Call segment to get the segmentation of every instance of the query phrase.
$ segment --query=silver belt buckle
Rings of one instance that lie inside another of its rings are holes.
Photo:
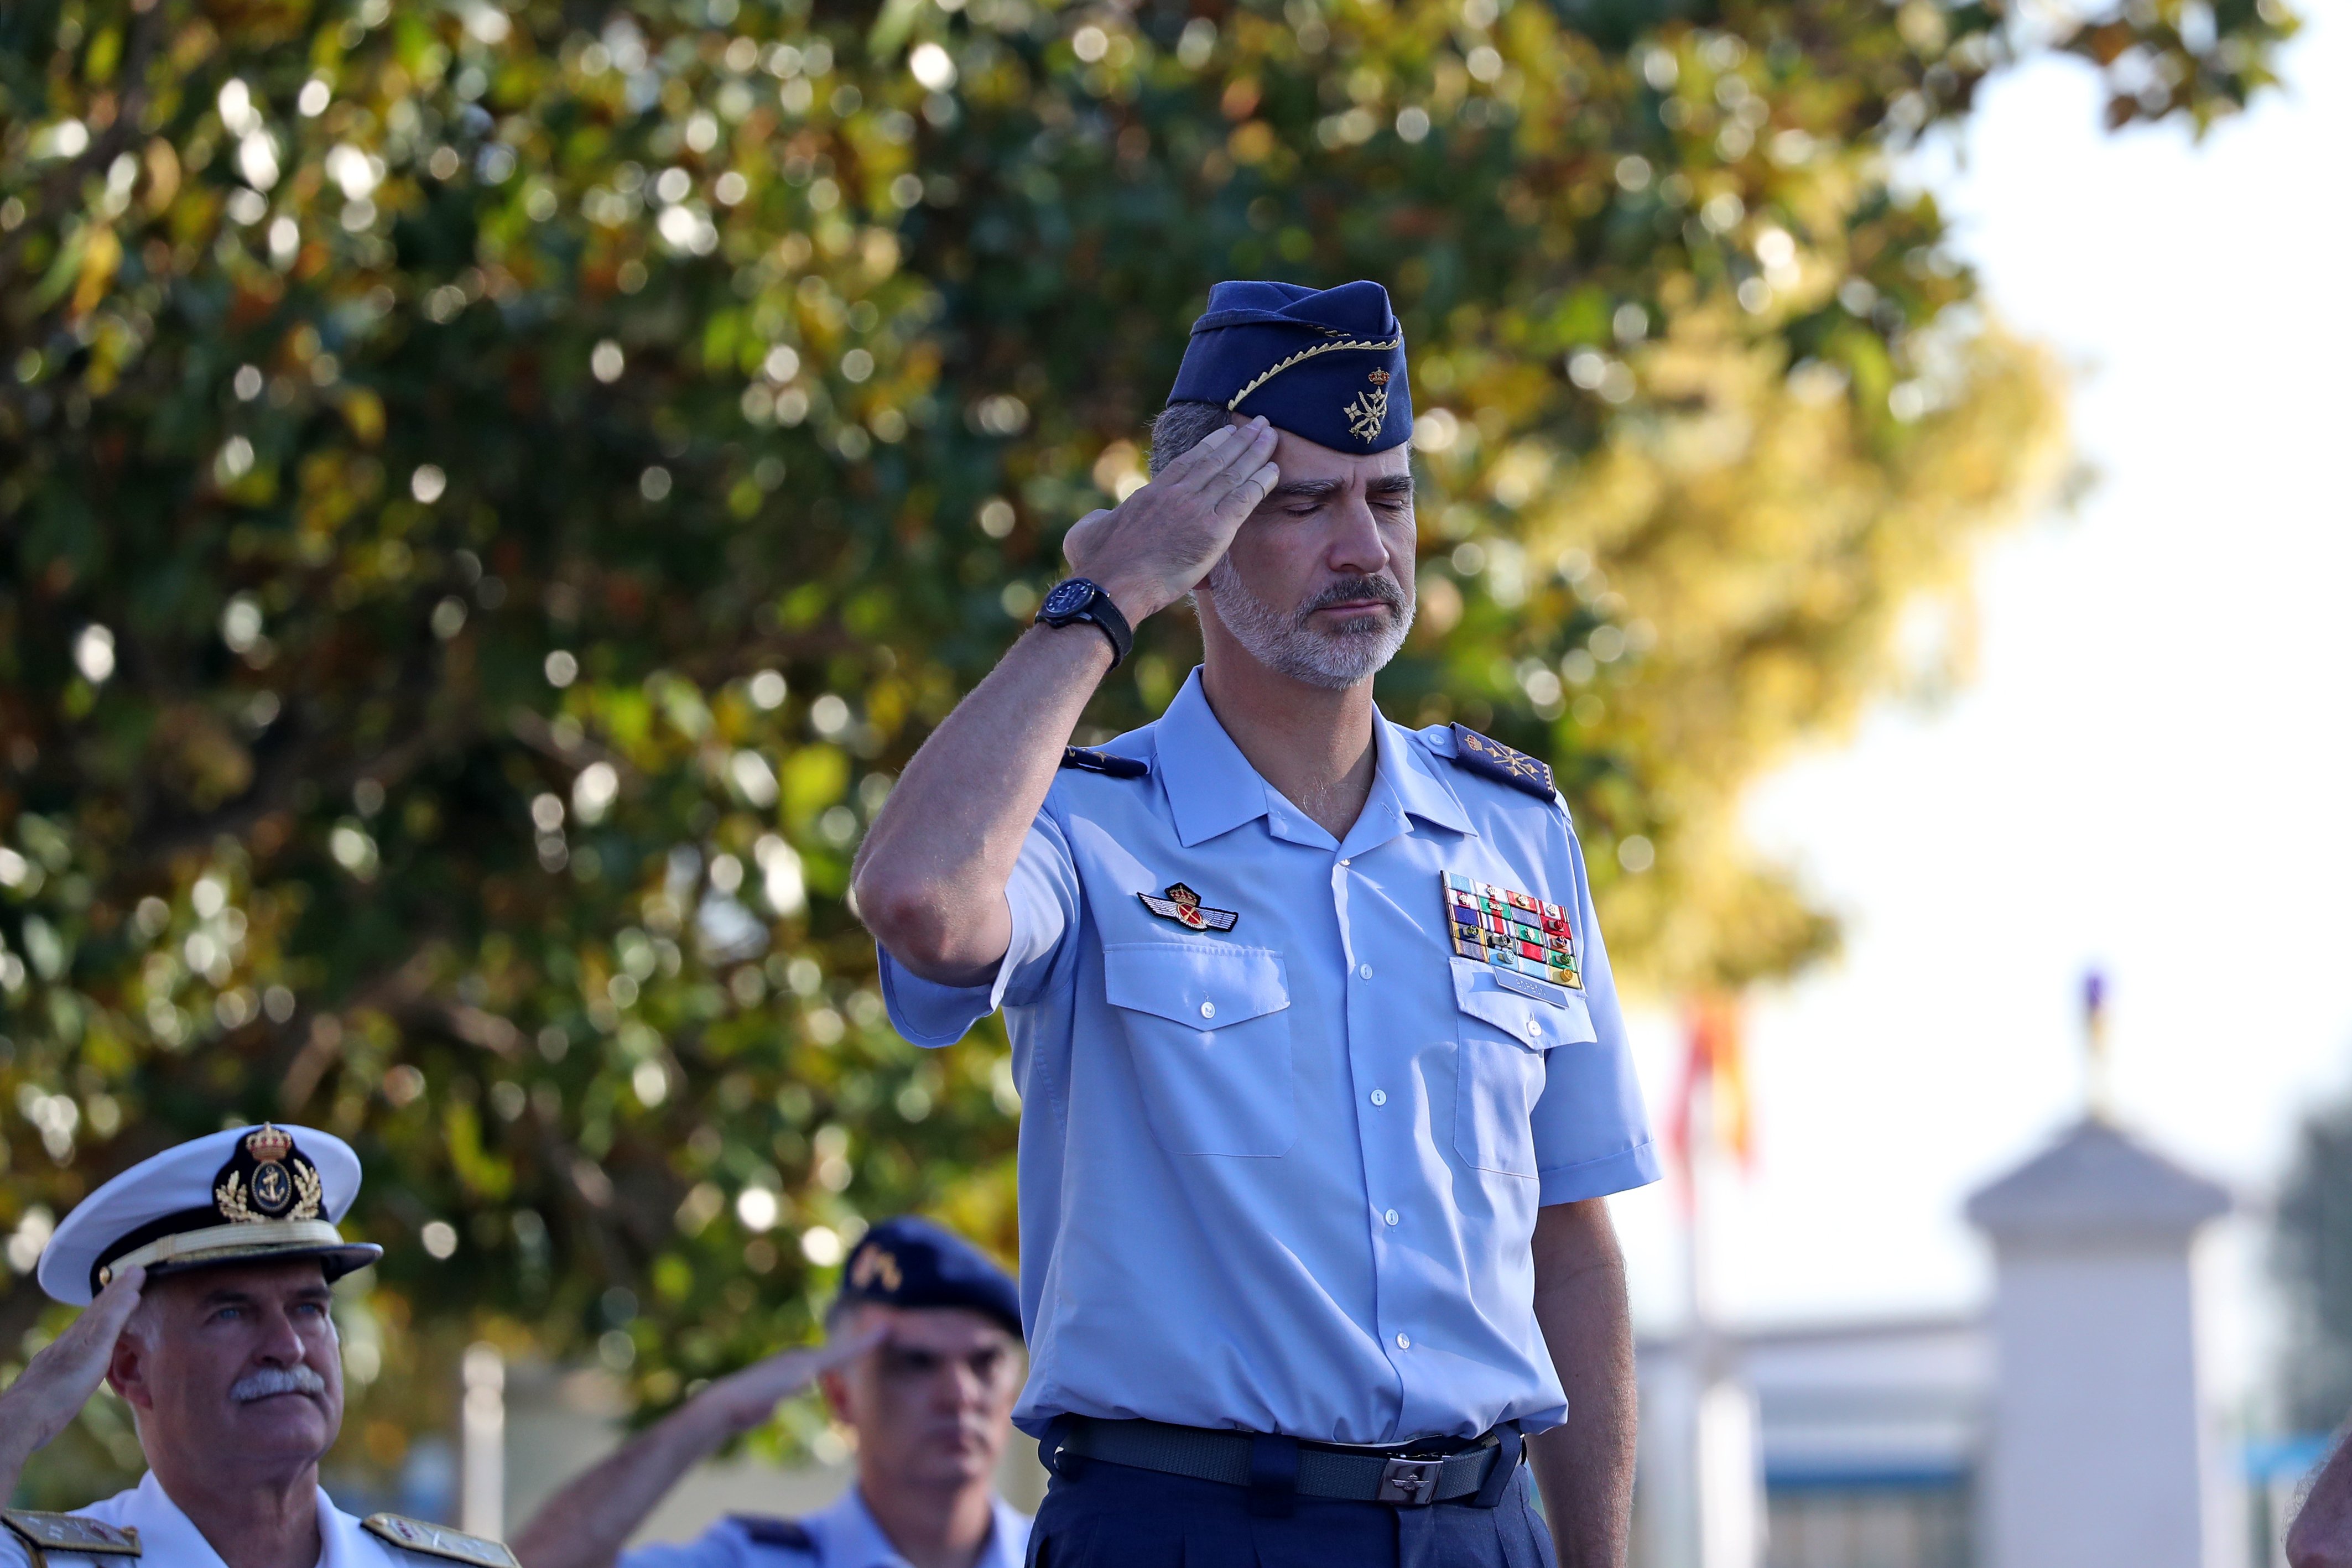
[[[1435,1503],[1443,1460],[1392,1458],[1385,1462],[1375,1500],[1385,1503],[1421,1506]]]

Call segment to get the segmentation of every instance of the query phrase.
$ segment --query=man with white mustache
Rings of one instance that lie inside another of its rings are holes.
[[[362,1521],[339,1510],[318,1483],[318,1464],[338,1437],[343,1406],[340,1343],[331,1314],[333,1281],[379,1258],[381,1247],[345,1240],[338,1225],[359,1191],[359,1160],[341,1140],[310,1129],[266,1125],[212,1134],[150,1158],[109,1181],[66,1217],[42,1255],[37,1279],[53,1299],[89,1307],[0,1396],[0,1499],[11,1495],[27,1458],[63,1430],[103,1381],[131,1406],[149,1470],[135,1488],[68,1514],[0,1509],[0,1568],[515,1568],[504,1546],[428,1523],[381,1513]]]
[[[1659,1175],[1576,836],[1547,765],[1455,723],[1410,730],[1380,715],[1371,685],[1412,629],[1417,540],[1404,335],[1380,285],[1217,284],[1151,434],[1151,483],[1068,530],[1073,577],[1046,595],[1037,621],[909,763],[865,841],[854,875],[856,907],[877,938],[892,1021],[915,1044],[943,1047],[1002,1008],[1022,1100],[1020,1228],[1030,1375],[1014,1414],[1055,1474],[1030,1542],[1040,1568],[1149,1568],[1295,1562],[1536,1568],[1551,1559],[1612,1568],[1624,1563],[1632,1478],[1634,1388],[1623,1272],[1604,1198]],[[1204,659],[1157,721],[1094,748],[1067,746],[1097,687],[1127,656],[1137,622],[1191,599]],[[1534,1512],[1525,1456],[1545,1497],[1550,1530]]]

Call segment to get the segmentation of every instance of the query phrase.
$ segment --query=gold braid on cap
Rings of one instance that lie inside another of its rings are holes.
[[[1387,341],[1342,340],[1322,343],[1299,351],[1277,362],[1247,383],[1226,404],[1227,413],[1237,412],[1239,403],[1276,374],[1311,357],[1336,350],[1353,350],[1382,351],[1402,348],[1402,335]]]

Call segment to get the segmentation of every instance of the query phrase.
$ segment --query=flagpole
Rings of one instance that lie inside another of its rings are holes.
[[[1711,1216],[1717,1207],[1727,1155],[1727,1125],[1744,1156],[1748,1128],[1737,1014],[1727,998],[1706,998],[1693,1009],[1689,1055],[1676,1130],[1685,1178],[1685,1247],[1687,1327],[1684,1356],[1691,1391],[1682,1447],[1691,1485],[1695,1568],[1759,1568],[1765,1532],[1758,1416],[1753,1395],[1745,1381],[1735,1343],[1721,1326]]]

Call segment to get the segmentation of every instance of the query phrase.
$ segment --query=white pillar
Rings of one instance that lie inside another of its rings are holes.
[[[1726,1377],[1702,1389],[1696,1405],[1695,1438],[1700,1568],[1760,1568],[1766,1536],[1760,1453],[1760,1420],[1754,1393],[1745,1383]]]
[[[466,1349],[462,1363],[463,1388],[461,1431],[459,1529],[469,1534],[502,1542],[505,1529],[505,1362],[495,1345],[478,1342]]]
[[[2102,1120],[2081,1122],[2046,1152],[1970,1198],[1968,1216],[1992,1240],[1996,1272],[1993,1325],[1997,1375],[1980,1506],[1986,1568],[2245,1568],[2242,1493],[2229,1472],[2200,1343],[2200,1288],[2194,1257],[2199,1234],[2232,1207],[2226,1190],[2178,1166]]]
[[[1705,1343],[1690,1337],[1646,1348],[1642,1356],[1637,1522],[1640,1537],[1634,1561],[1649,1568],[1759,1568],[1765,1559],[1766,1526],[1759,1409],[1755,1393],[1738,1368],[1736,1343],[1720,1336]]]

